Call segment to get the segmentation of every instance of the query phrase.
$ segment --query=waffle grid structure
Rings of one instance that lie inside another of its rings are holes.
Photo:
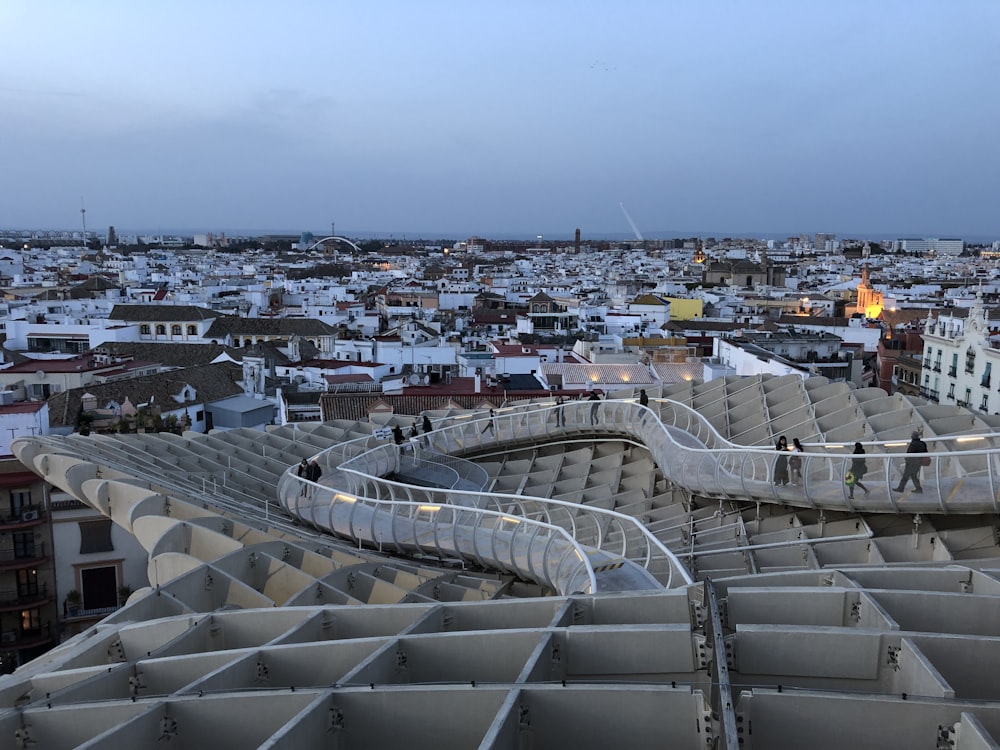
[[[284,511],[297,461],[358,440],[377,449],[369,424],[345,423],[203,435],[75,436],[23,439],[14,446],[19,458],[48,481],[129,529],[148,551],[150,586],[96,626],[0,680],[0,738],[15,747],[312,747],[505,748],[688,747],[693,748],[996,747],[1000,732],[1000,554],[993,494],[970,488],[991,483],[996,455],[989,418],[817,379],[765,378],[682,385],[650,395],[656,419],[678,444],[716,456],[717,466],[740,454],[740,472],[759,471],[760,490],[740,496],[720,473],[695,472],[676,448],[664,454],[623,416],[590,430],[584,418],[567,419],[574,432],[549,430],[514,439],[499,417],[500,440],[454,442],[444,427],[478,415],[432,413],[441,429],[438,445],[487,469],[486,495],[519,495],[526,515],[547,498],[580,505],[580,517],[604,517],[586,506],[631,516],[687,568],[667,589],[561,595],[550,579],[532,579],[426,546],[405,555],[384,540],[360,546],[305,526]],[[809,498],[810,481],[827,490],[854,439],[876,446],[887,481],[898,462],[894,445],[915,428],[936,439],[934,481],[962,482],[969,501],[920,506],[921,498],[892,498],[897,507],[854,508],[832,494],[829,506]],[[797,495],[763,482],[773,464],[773,435],[801,435],[814,460]],[[608,415],[632,413],[634,393],[625,391],[603,406]],[[711,430],[746,449],[708,445]],[[571,527],[570,517],[549,513],[550,525]],[[527,409],[514,410],[506,418],[531,422]],[[698,415],[680,429],[685,404]],[[436,491],[390,477],[413,492]],[[667,585],[667,571],[652,567],[654,578]],[[646,563],[623,545],[629,563]]]

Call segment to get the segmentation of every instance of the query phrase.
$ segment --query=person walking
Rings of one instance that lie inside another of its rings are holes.
[[[862,443],[856,442],[854,446],[853,457],[849,470],[852,475],[854,480],[852,484],[849,484],[849,498],[853,500],[855,487],[861,488],[867,496],[870,494],[869,489],[863,484],[862,480],[867,471],[866,459],[864,458],[865,452]]]
[[[410,438],[414,438],[418,437],[419,433],[416,419],[414,420],[410,429],[408,437]]]
[[[396,445],[402,445],[405,439],[403,432],[398,424],[392,428],[392,433],[393,439]]]
[[[495,424],[494,426],[495,413],[494,409],[491,408],[489,412],[489,418],[486,425],[480,434],[484,434],[488,431],[495,436]]]
[[[908,480],[913,483],[915,493],[923,493],[919,474],[922,466],[931,462],[926,455],[927,451],[927,444],[921,439],[919,431],[914,431],[911,435],[911,440],[906,450],[907,456],[904,462],[904,470],[899,485],[895,488],[895,492],[903,492]]]
[[[301,460],[297,468],[297,476],[304,480],[309,480],[310,464],[308,459],[304,457]],[[300,493],[300,497],[305,497],[307,493],[309,485],[308,485],[307,481],[301,482]]]
[[[422,426],[424,434],[431,432],[433,428],[430,420],[426,414],[422,417]]]
[[[793,438],[792,445],[790,449],[793,455],[789,458],[790,479],[792,485],[798,485],[802,483],[802,476],[801,469],[803,460],[801,454],[805,453],[799,438]]]
[[[640,389],[639,402],[640,406],[648,406],[649,400],[648,396],[645,389]]]
[[[773,477],[773,481],[775,485],[786,485],[789,483],[788,462],[788,448],[786,436],[780,436],[774,448],[780,453],[774,464]]]
[[[590,420],[592,425],[597,425],[597,419],[600,397],[595,390],[591,395],[588,400],[594,402],[590,411]]]

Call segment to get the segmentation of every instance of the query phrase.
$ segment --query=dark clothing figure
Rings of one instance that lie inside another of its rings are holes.
[[[322,471],[317,462],[314,460],[308,463],[308,473],[306,478],[313,482],[318,482],[322,475]]]
[[[431,432],[433,428],[430,420],[427,415],[424,415],[422,422],[423,431],[425,434]]]
[[[802,480],[802,475],[801,471],[802,463],[802,459],[801,455],[805,451],[798,438],[793,438],[793,444],[791,449],[792,455],[789,460],[790,478],[793,485],[801,484]]]
[[[870,492],[869,489],[861,482],[867,471],[867,465],[864,457],[865,451],[861,443],[856,441],[853,453],[854,457],[852,460],[849,471],[854,477],[854,483],[849,488],[849,498],[853,499],[855,487],[861,488],[867,496]]]
[[[398,424],[393,427],[392,431],[393,439],[395,444],[400,445],[404,442],[405,438],[403,432]]]
[[[413,438],[418,437],[419,433],[416,420],[412,424],[408,437]]]
[[[912,481],[915,493],[923,493],[919,475],[924,460],[924,456],[927,452],[927,445],[920,437],[919,432],[914,431],[911,436],[911,440],[906,450],[907,456],[904,463],[904,471],[899,484],[894,490],[898,492],[903,492],[908,481]]]
[[[297,468],[297,476],[308,481],[310,470],[310,462],[305,458],[303,458]],[[300,497],[305,497],[308,492],[309,486],[306,482],[302,482],[300,489]]]
[[[775,447],[779,454],[775,462],[773,472],[773,481],[775,485],[786,485],[789,483],[788,460],[788,449],[786,437],[782,436],[778,440]]]
[[[495,436],[495,428],[494,424],[495,412],[493,409],[490,409],[488,421],[481,434],[484,434],[488,431]]]
[[[593,392],[588,400],[595,402],[592,406],[590,412],[590,420],[592,425],[596,425],[599,408],[598,402],[600,401],[600,396],[595,392]]]
[[[649,400],[648,396],[645,390],[641,388],[639,398],[639,404],[642,406],[648,406]]]

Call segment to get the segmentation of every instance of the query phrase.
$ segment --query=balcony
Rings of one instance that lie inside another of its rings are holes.
[[[0,531],[15,530],[21,528],[28,528],[39,525],[45,522],[46,518],[45,512],[37,506],[28,506],[19,510],[18,514],[7,516],[8,515],[0,516]]]
[[[936,402],[939,400],[939,391],[926,388],[921,388],[920,393],[921,396],[927,398]]]
[[[47,593],[47,586],[43,585],[32,590],[12,590],[0,591],[0,612],[7,612],[40,607],[55,598]]]
[[[957,402],[956,400],[956,405],[960,407],[968,407],[970,406],[970,402],[965,400],[958,400]]]
[[[5,570],[14,570],[37,566],[43,563],[47,558],[44,543],[39,543],[26,548],[0,550],[0,571]]]
[[[36,630],[25,630],[13,629],[0,631],[0,650],[8,650],[33,648],[53,641],[52,627],[47,624]]]
[[[931,365],[929,361],[926,361],[922,363],[922,367],[925,369],[930,369]]]
[[[957,369],[955,366],[951,366],[948,370],[948,377],[956,377],[957,375]]]
[[[936,363],[933,367],[933,371],[936,372],[940,373],[941,371],[941,367],[940,363]]]

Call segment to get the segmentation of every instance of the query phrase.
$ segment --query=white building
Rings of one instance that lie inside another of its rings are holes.
[[[977,301],[965,318],[954,313],[928,318],[923,332],[924,350],[922,362],[921,395],[943,404],[956,404],[990,414],[1000,413],[1000,394],[992,385],[992,365],[998,363],[998,382],[1000,382],[1000,340],[991,336],[990,327],[985,308]]]

